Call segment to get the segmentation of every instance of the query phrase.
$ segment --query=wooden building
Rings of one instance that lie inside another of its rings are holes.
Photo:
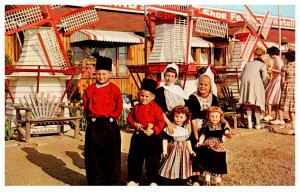
[[[136,99],[138,88],[135,84],[133,76],[136,78],[136,74],[130,74],[127,68],[128,65],[145,65],[145,56],[150,57],[151,42],[147,41],[147,46],[144,45],[145,27],[144,7],[141,5],[100,5],[95,6],[100,22],[96,25],[86,28],[69,35],[65,35],[63,30],[59,30],[65,49],[69,51],[74,60],[74,65],[79,66],[88,67],[87,71],[82,77],[78,89],[81,95],[87,86],[94,82],[93,69],[95,62],[91,53],[100,51],[103,54],[112,58],[114,63],[114,77],[110,80],[119,86],[123,94],[130,94]],[[191,45],[191,54],[196,64],[197,68],[213,64],[219,68],[235,67],[233,55],[233,39],[237,39],[243,32],[249,32],[244,23],[229,25],[229,29],[230,41],[226,38],[220,38],[194,32],[193,31]],[[16,64],[20,58],[24,41],[24,33],[19,31],[18,36],[15,34],[5,36],[5,53],[10,59],[12,64]],[[225,15],[227,19],[234,13],[238,19],[236,12],[213,9],[209,8],[197,7],[202,13],[216,14],[211,16]],[[57,14],[74,10],[79,6],[64,6],[56,10]],[[43,14],[47,15],[47,11],[41,6]],[[63,28],[58,20],[58,27]],[[270,33],[278,30],[272,28]],[[47,22],[44,27],[51,26]],[[155,27],[153,24],[153,29],[155,32]],[[287,40],[290,42],[290,36]],[[144,74],[140,74],[142,78]],[[239,65],[242,62],[238,61]]]

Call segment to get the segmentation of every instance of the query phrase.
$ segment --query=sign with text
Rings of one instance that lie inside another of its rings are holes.
[[[195,15],[197,15],[197,12],[201,14],[203,14],[214,17],[222,19],[231,21],[232,22],[243,21],[243,20],[240,14],[241,14],[241,12],[225,10],[213,8],[201,7],[194,7],[196,11]],[[295,29],[295,19],[283,17],[280,18],[281,22],[280,24],[282,28]],[[263,23],[264,15],[256,14],[254,14],[255,17],[259,24],[260,25]],[[279,27],[279,21],[278,17],[273,17],[272,27]]]
[[[242,17],[241,16],[241,12],[221,9],[213,8],[198,6],[193,6],[194,12],[194,16],[197,16],[197,14],[202,14],[221,19],[228,20],[232,22],[243,21]],[[140,13],[144,12],[144,5],[98,5],[100,6],[96,6],[96,8],[114,10],[119,11],[132,12],[136,12]],[[282,17],[281,16],[280,21],[281,28],[291,29],[295,30],[295,26],[296,24],[295,19],[292,18]],[[254,14],[255,17],[259,24],[260,25],[262,24],[264,17],[264,15],[258,14]],[[279,21],[278,17],[273,17],[273,21],[271,27],[279,27]]]

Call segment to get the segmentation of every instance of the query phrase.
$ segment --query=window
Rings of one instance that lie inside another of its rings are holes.
[[[119,53],[118,51],[119,55],[118,53],[119,57],[119,70],[117,71],[117,75],[120,76],[128,75],[127,62],[127,47],[123,46],[124,47],[119,47]]]
[[[191,55],[195,62],[196,61],[197,63],[196,59],[197,61],[196,56],[196,48],[191,48]]]
[[[214,61],[215,65],[219,66],[223,66],[226,65],[226,48],[215,48],[214,51]]]
[[[82,64],[83,54],[83,49],[80,47],[74,46],[73,49],[73,53],[75,57],[75,65],[79,65]]]
[[[75,63],[78,64],[82,64],[82,59],[85,58],[86,60],[86,65],[88,59],[92,59],[93,58],[92,53],[97,52],[99,52],[100,55],[108,57],[112,59],[112,63],[113,65],[112,69],[113,73],[113,76],[118,77],[128,77],[129,73],[127,67],[127,60],[128,48],[127,46],[123,46],[121,47],[104,48],[90,47],[83,47],[85,48],[77,47],[73,47],[74,53],[76,58]],[[84,52],[86,52],[86,55],[83,55]]]

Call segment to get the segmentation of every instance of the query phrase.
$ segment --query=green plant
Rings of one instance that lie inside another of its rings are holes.
[[[6,119],[5,122],[5,140],[10,140],[14,134],[14,130],[15,132],[14,128],[12,128],[11,124],[11,120],[10,119]]]
[[[77,86],[76,89],[73,94],[71,98],[70,97],[71,94],[75,87],[78,80],[73,80],[67,92],[67,97],[70,99],[72,103],[75,103],[79,102],[82,98],[78,88]],[[66,84],[69,83],[67,82],[71,80],[67,80]]]
[[[127,122],[127,118],[129,113],[130,113],[130,108],[124,108],[123,106],[123,110],[121,114],[117,123],[119,127],[124,128],[128,128],[129,126]]]
[[[5,55],[5,65],[13,63],[12,62],[12,61],[10,57],[6,54]]]
[[[80,114],[83,117],[80,120],[80,129],[81,131],[85,131],[87,126],[87,122],[86,117],[84,111],[83,103],[82,100],[74,100],[69,104],[72,106],[79,106],[81,107]],[[75,113],[76,113],[75,109],[72,109],[71,107],[70,112],[70,116],[72,117],[76,115]]]
[[[71,64],[71,66],[74,66],[75,64],[75,57],[72,50],[70,49],[67,50],[67,55]]]

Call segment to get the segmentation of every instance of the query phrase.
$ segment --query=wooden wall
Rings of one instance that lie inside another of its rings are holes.
[[[18,41],[17,36],[16,34],[12,34],[14,35],[5,36],[5,54],[8,55],[12,62],[11,64],[15,64],[18,60],[20,56],[21,52],[21,48]]]
[[[136,85],[132,76],[129,72],[127,77],[114,77],[109,81],[117,85],[120,89],[122,93],[131,94],[133,97],[133,99],[137,98],[138,88]],[[144,65],[144,44],[133,44],[135,45],[130,45],[128,51],[128,58],[127,65]],[[95,82],[95,78],[91,78],[87,77],[84,76],[79,84],[78,88],[81,95],[83,94],[85,89],[91,84]],[[134,78],[137,79],[137,74],[133,74]],[[139,74],[142,79],[145,75],[143,74]],[[87,66],[85,62],[83,62],[83,66]]]

